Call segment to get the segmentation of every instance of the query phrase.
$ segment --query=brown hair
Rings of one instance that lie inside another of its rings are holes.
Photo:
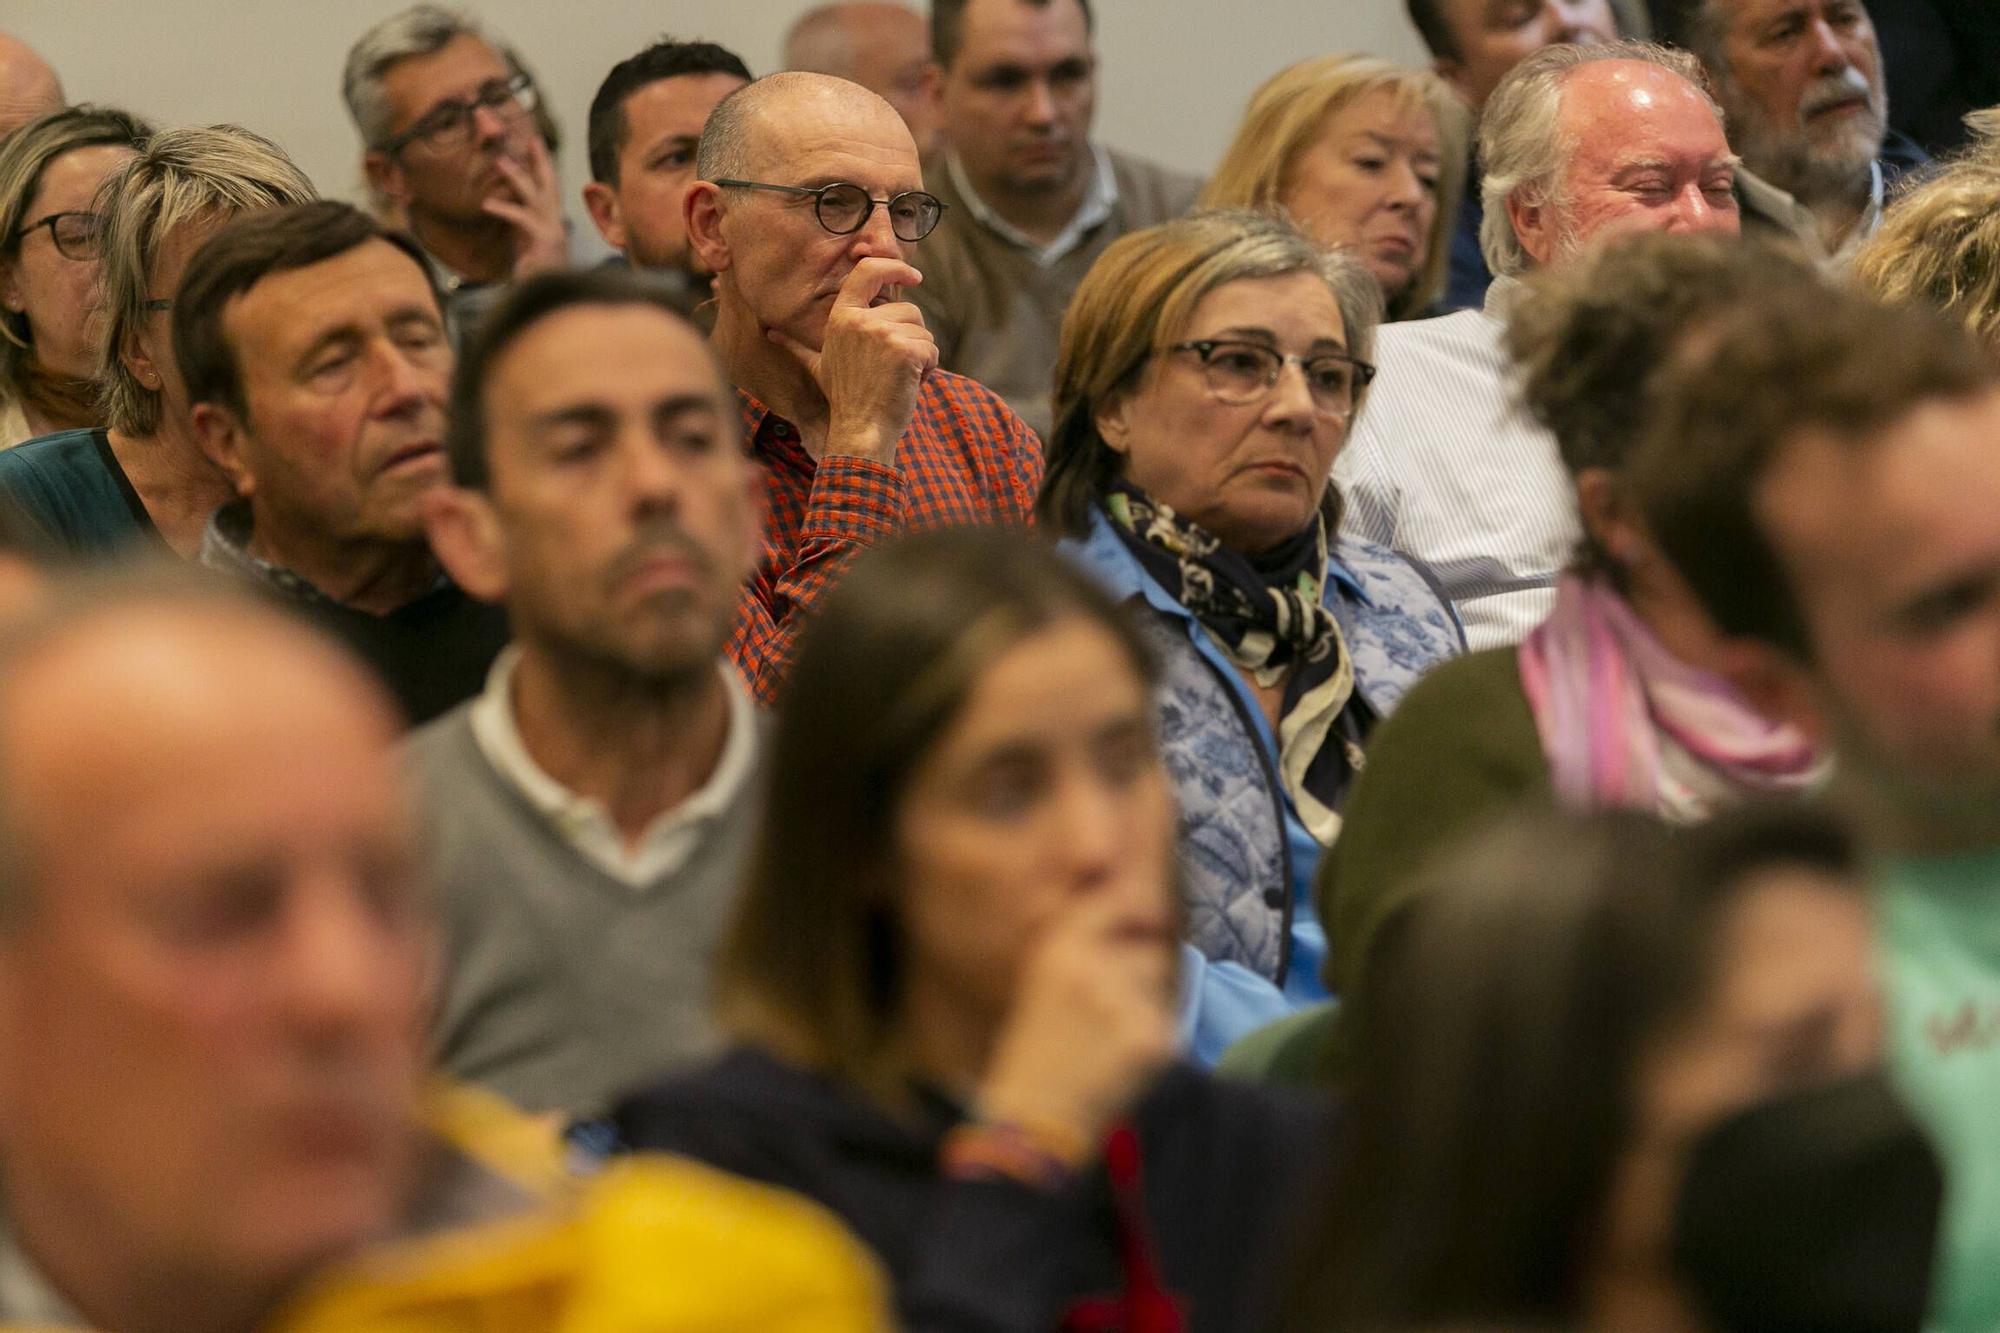
[[[1583,1286],[1619,1159],[1632,1141],[1635,1071],[1652,1046],[1687,1021],[1712,987],[1723,921],[1761,875],[1781,866],[1807,866],[1860,893],[1859,853],[1849,829],[1829,816],[1791,805],[1735,810],[1698,829],[1678,831],[1630,811],[1519,814],[1452,850],[1422,874],[1368,957],[1362,990],[1366,1005],[1342,1146],[1342,1184],[1302,1273],[1291,1326],[1303,1329],[1531,1326],[1575,1327],[1583,1313]]]
[[[1967,399],[2000,387],[2000,369],[1961,328],[1930,308],[1888,305],[1859,292],[1838,288],[1801,269],[1770,277],[1760,298],[1721,315],[1670,359],[1654,384],[1660,410],[1628,467],[1631,493],[1652,534],[1720,629],[1778,646],[1802,662],[1812,659],[1811,639],[1781,561],[1763,531],[1756,512],[1759,485],[1786,449],[1808,433],[1819,433],[1862,452],[1894,425],[1927,402]]]
[[[1079,617],[1112,635],[1149,689],[1155,672],[1135,627],[1089,577],[1028,533],[995,527],[946,529],[903,538],[862,555],[806,627],[778,705],[769,759],[770,793],[742,899],[719,963],[720,1008],[727,1027],[801,1065],[839,1077],[893,1102],[904,1073],[889,1046],[904,986],[894,824],[912,774],[954,720],[990,664],[1011,647],[1056,623]]]
[[[965,10],[971,0],[931,0],[930,21],[933,55],[940,67],[948,69],[955,59],[961,45]],[[1076,0],[1083,17],[1087,34],[1094,34],[1094,17],[1089,0]],[[1047,9],[1055,0],[1016,0],[1035,8]]]
[[[172,318],[176,362],[191,402],[224,405],[240,419],[247,416],[239,357],[223,328],[227,304],[271,274],[304,268],[348,252],[372,240],[383,240],[406,254],[422,274],[441,312],[443,306],[431,271],[416,243],[402,233],[388,230],[364,212],[345,203],[327,200],[256,212],[234,219],[209,238],[190,260],[176,295]]]
[[[1063,535],[1081,535],[1087,528],[1092,510],[1122,468],[1122,457],[1102,440],[1095,421],[1100,412],[1133,388],[1140,370],[1184,334],[1196,305],[1210,292],[1232,281],[1309,273],[1321,279],[1337,299],[1349,355],[1367,360],[1382,308],[1379,284],[1356,259],[1320,248],[1278,215],[1243,211],[1198,212],[1120,237],[1096,260],[1070,301],[1059,338],[1054,395],[1055,427],[1045,446],[1046,472],[1036,505],[1037,519]],[[1330,529],[1338,523],[1339,497],[1329,481],[1323,505]]]
[[[1528,294],[1511,308],[1504,339],[1520,376],[1519,393],[1530,414],[1550,431],[1572,479],[1589,468],[1619,474],[1657,407],[1651,384],[1658,369],[1689,331],[1713,315],[1764,300],[1766,290],[1807,276],[1800,260],[1775,248],[1713,235],[1683,236],[1656,232],[1621,238],[1588,250],[1569,262],[1527,275]],[[1615,576],[1615,565],[1586,532],[1575,565]]]
[[[1466,175],[1472,121],[1461,100],[1438,76],[1367,55],[1329,54],[1299,62],[1270,77],[1253,95],[1234,139],[1199,199],[1202,208],[1276,208],[1291,184],[1299,157],[1318,140],[1331,116],[1376,91],[1390,91],[1401,110],[1422,110],[1431,118],[1438,135],[1440,172],[1436,188],[1436,206],[1422,262],[1406,289],[1389,299],[1387,317],[1396,320],[1418,317],[1442,295],[1449,269],[1451,241]]]

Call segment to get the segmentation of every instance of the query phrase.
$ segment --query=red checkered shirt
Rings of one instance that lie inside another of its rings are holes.
[[[765,524],[761,556],[744,591],[729,652],[759,703],[770,704],[787,671],[801,624],[857,552],[898,532],[961,525],[1029,522],[1044,468],[1040,440],[998,396],[970,378],[936,370],[925,377],[910,424],[898,441],[894,465],[844,454],[813,460],[794,426],[739,389],[748,452],[764,473]]]

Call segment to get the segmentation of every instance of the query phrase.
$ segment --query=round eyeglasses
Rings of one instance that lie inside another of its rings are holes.
[[[920,241],[933,231],[948,206],[934,196],[922,191],[905,191],[884,199],[873,198],[861,185],[841,181],[818,187],[802,187],[724,178],[712,182],[719,187],[768,191],[815,199],[815,215],[822,228],[831,234],[844,236],[860,231],[878,205],[887,211],[895,237],[906,242]]]
[[[61,257],[74,261],[87,261],[98,257],[103,218],[97,213],[84,211],[65,211],[51,214],[21,228],[13,234],[17,241],[42,228],[48,228],[54,246]]]
[[[1361,392],[1376,374],[1374,365],[1339,352],[1322,352],[1304,356],[1282,353],[1262,343],[1206,338],[1169,346],[1168,352],[1191,352],[1200,359],[1208,389],[1221,402],[1242,406],[1262,401],[1273,390],[1286,364],[1298,364],[1314,406],[1321,415],[1341,417],[1351,416]]]
[[[539,91],[531,78],[523,73],[504,80],[493,80],[481,86],[470,100],[448,100],[440,103],[407,130],[384,142],[379,150],[392,156],[413,141],[422,141],[427,148],[436,152],[456,151],[472,142],[474,115],[482,108],[511,123],[534,111],[539,102]]]

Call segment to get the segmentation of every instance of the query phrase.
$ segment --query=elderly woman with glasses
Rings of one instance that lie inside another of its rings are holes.
[[[98,197],[103,328],[95,373],[104,410],[104,426],[53,432],[0,454],[0,492],[10,496],[62,552],[83,560],[114,555],[134,545],[155,544],[191,559],[212,511],[235,496],[229,481],[201,454],[189,416],[190,406],[174,363],[170,313],[181,272],[196,249],[229,218],[244,211],[309,201],[316,196],[311,183],[273,142],[233,125],[168,129],[154,134],[107,181]]]
[[[1340,835],[1341,809],[1370,731],[1423,670],[1463,648],[1462,631],[1428,576],[1400,555],[1338,536],[1339,497],[1328,478],[1373,372],[1366,358],[1381,309],[1380,286],[1357,259],[1324,251],[1280,218],[1256,213],[1210,212],[1136,232],[1110,246],[1080,286],[1062,327],[1055,386],[1056,419],[1037,513],[1116,596],[1133,606],[1167,669],[1158,707],[1161,737],[1181,808],[1181,873],[1189,923],[1182,1030],[1198,1057],[1212,1060],[1235,1035],[1326,995],[1319,973],[1327,943],[1308,896],[1318,858]]]
[[[44,115],[0,141],[0,439],[0,448],[9,448],[33,436],[94,425],[101,420],[95,385],[101,328],[97,312],[100,218],[94,202],[101,184],[142,147],[152,128],[122,110],[80,105]]]

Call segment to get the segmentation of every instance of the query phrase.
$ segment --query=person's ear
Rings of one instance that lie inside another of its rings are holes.
[[[202,402],[191,405],[190,419],[199,449],[205,458],[228,479],[239,496],[248,497],[255,492],[255,479],[245,456],[245,430],[234,412],[218,403]]]
[[[12,313],[25,314],[25,296],[20,283],[18,262],[13,259],[0,259],[0,306]]]
[[[696,181],[689,187],[683,202],[685,224],[690,246],[703,265],[712,273],[721,274],[730,266],[730,249],[722,234],[722,221],[725,212],[721,188],[709,181]]]
[[[1773,722],[1788,724],[1817,741],[1824,741],[1829,726],[1809,672],[1778,648],[1755,640],[1737,636],[1721,637],[1716,650],[1715,669],[1759,715]]]
[[[163,371],[137,330],[127,330],[121,341],[118,354],[121,364],[144,388],[153,393],[162,393],[164,386]]]
[[[628,239],[617,194],[612,187],[602,182],[592,181],[583,186],[582,197],[587,211],[598,231],[609,246],[622,252],[626,250]]]
[[[1100,438],[1109,449],[1121,455],[1129,455],[1132,428],[1132,395],[1128,393],[1117,393],[1096,412],[1093,421]]]
[[[1520,245],[1537,267],[1545,266],[1554,255],[1558,231],[1556,211],[1552,204],[1544,201],[1539,195],[1525,190],[1517,190],[1506,198],[1508,220]]]
[[[1633,514],[1619,487],[1615,474],[1607,468],[1589,467],[1579,471],[1574,481],[1583,525],[1594,545],[1620,565],[1631,569],[1655,553],[1645,530]]]
[[[363,173],[369,185],[377,194],[400,209],[408,204],[411,196],[407,173],[398,160],[390,154],[379,150],[370,150],[363,157]]]
[[[509,589],[504,532],[489,496],[481,491],[449,484],[435,487],[425,494],[422,504],[423,521],[432,552],[454,582],[469,595],[486,603],[502,603]]]

